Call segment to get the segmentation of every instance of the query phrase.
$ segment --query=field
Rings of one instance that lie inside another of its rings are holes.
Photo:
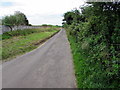
[[[2,36],[2,40],[0,42],[2,42],[2,59],[3,61],[7,61],[13,58],[15,58],[15,56],[21,55],[32,50],[36,48],[45,41],[49,38],[54,34],[58,32],[60,30],[57,28],[42,28],[38,29],[33,29],[25,30],[19,31],[21,30],[9,32],[3,34]]]

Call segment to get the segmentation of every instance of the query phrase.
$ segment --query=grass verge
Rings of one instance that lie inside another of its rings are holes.
[[[70,44],[72,52],[73,58],[74,67],[76,79],[78,89],[79,88],[80,88],[82,84],[80,81],[82,77],[80,70],[82,68],[83,68],[81,64],[83,63],[80,61],[83,61],[79,59],[82,59],[82,55],[81,57],[80,53],[78,53],[77,43],[76,45],[74,38],[70,36],[68,36],[68,37]]]
[[[56,29],[58,28],[46,28],[48,29],[42,28],[44,29],[34,29],[18,31],[8,32],[4,34],[3,35],[3,40],[0,41],[1,43],[2,41],[2,61],[7,61],[15,57],[15,56],[23,54],[32,50],[36,48],[42,43],[44,42],[60,30]]]

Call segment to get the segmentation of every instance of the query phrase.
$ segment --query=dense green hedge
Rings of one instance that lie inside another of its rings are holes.
[[[80,88],[120,88],[120,83],[119,85],[120,77],[120,65],[119,67],[120,59],[120,14],[119,16],[120,10],[120,2],[112,3],[108,3],[102,2],[104,3],[89,3],[89,5],[87,6],[82,7],[82,13],[79,13],[80,17],[81,19],[76,19],[80,21],[76,22],[75,16],[77,17],[78,15],[79,14],[74,11],[71,11],[71,15],[70,16],[70,12],[65,13],[64,18],[64,26],[66,29],[69,40],[70,41],[73,54],[74,61],[76,74],[78,86]],[[66,22],[70,22],[69,24]],[[73,14],[74,16],[74,17],[72,16]]]

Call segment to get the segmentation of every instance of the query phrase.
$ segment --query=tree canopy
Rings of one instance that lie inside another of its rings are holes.
[[[15,15],[12,15],[6,16],[2,18],[2,25],[4,25],[8,26],[12,28],[14,26],[25,25],[29,25],[29,22],[25,14],[19,11],[17,11],[13,14]]]

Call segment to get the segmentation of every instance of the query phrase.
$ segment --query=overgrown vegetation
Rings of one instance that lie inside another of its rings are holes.
[[[34,33],[47,32],[53,31],[55,28],[55,30],[58,29],[53,27],[45,28],[47,29],[40,27],[42,28],[30,29],[18,30],[14,31],[6,32],[2,34],[2,40],[11,38],[17,36],[24,36]]]
[[[71,45],[73,56],[75,68],[75,73],[77,80],[77,84],[79,88],[120,88],[120,82],[119,84],[120,78],[120,65],[119,67],[120,61],[120,14],[120,2],[90,2],[85,5],[86,6],[81,7],[81,12],[80,14],[79,10],[73,10],[64,14],[63,25],[66,29],[69,40]]]
[[[0,41],[1,43],[2,41],[2,60],[5,61],[15,57],[15,56],[23,54],[32,50],[38,47],[39,45],[40,44],[47,40],[49,38],[60,30],[60,28],[55,28],[51,27],[53,28],[46,28],[32,29],[24,30],[20,30],[9,32],[4,33],[2,36],[3,40]]]

